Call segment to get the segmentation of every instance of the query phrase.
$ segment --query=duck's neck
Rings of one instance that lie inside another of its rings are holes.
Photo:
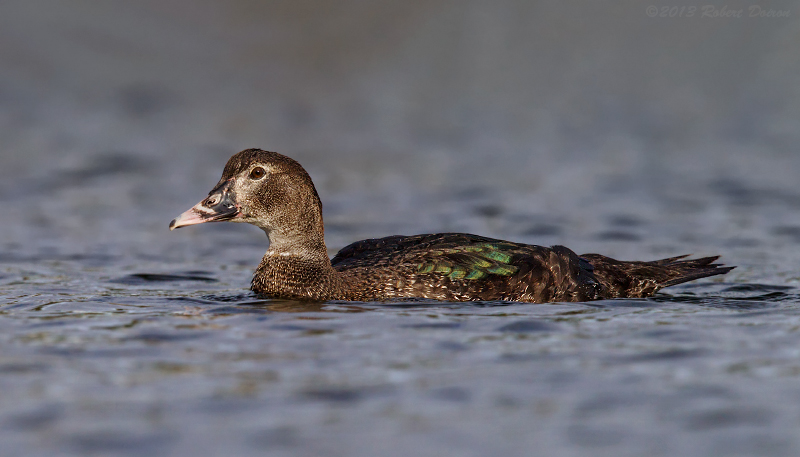
[[[343,281],[339,274],[331,265],[322,233],[313,233],[302,236],[272,231],[267,233],[270,239],[270,246],[253,277],[252,288],[255,292],[282,298],[299,298],[319,300],[331,299],[339,295],[343,287]]]

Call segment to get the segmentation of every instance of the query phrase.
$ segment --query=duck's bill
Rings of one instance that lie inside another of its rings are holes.
[[[205,199],[193,207],[172,220],[169,226],[170,230],[209,222],[226,221],[232,220],[240,214],[234,198],[233,193],[224,189],[219,189],[221,192],[214,192]]]

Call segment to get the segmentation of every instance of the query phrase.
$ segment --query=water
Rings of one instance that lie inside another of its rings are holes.
[[[341,10],[208,3],[112,2],[92,6],[5,2],[0,7],[0,367],[0,437],[3,455],[196,455],[465,456],[510,455],[794,456],[800,454],[800,254],[800,193],[797,189],[796,21],[653,22],[637,2],[621,2],[614,8],[508,2],[504,8],[420,6],[406,8],[342,2]],[[233,224],[209,224],[169,232],[169,221],[207,195],[231,153],[253,146],[284,152],[307,167],[322,197],[330,254],[357,239],[453,230],[644,261],[683,254],[720,255],[733,272],[667,289],[651,299],[548,304],[403,302],[393,303],[308,303],[260,298],[247,290],[252,273],[268,245],[258,228]],[[702,46],[663,47],[695,41]]]
[[[267,243],[261,232],[231,224],[208,225],[168,232],[166,216],[151,231],[114,227],[117,244],[94,243],[80,236],[60,237],[41,223],[25,244],[9,244],[3,251],[0,285],[0,379],[4,393],[0,402],[0,426],[7,455],[259,455],[266,452],[282,455],[529,455],[530,450],[555,455],[793,455],[800,447],[796,433],[800,387],[800,300],[790,254],[771,245],[773,238],[792,239],[794,232],[781,225],[747,243],[737,242],[738,230],[718,233],[701,254],[723,252],[726,262],[741,265],[729,275],[671,288],[651,299],[537,305],[509,303],[310,303],[262,299],[247,291],[250,275]],[[442,217],[439,205],[450,206],[453,226],[495,227],[515,239],[578,239],[582,225],[567,221],[485,209],[470,211],[476,196],[446,196],[430,210],[418,203],[422,219]],[[635,250],[644,258],[680,253],[681,235],[666,221],[599,216],[590,217],[588,242],[604,252]],[[155,185],[151,175],[112,176],[115,186],[138,180],[165,190],[170,180]],[[786,204],[780,202],[746,210],[757,221]],[[331,239],[356,239],[362,229],[333,227]],[[758,254],[780,260],[762,266]],[[702,224],[685,232],[717,231]],[[93,187],[85,187],[83,199],[92,199]],[[690,210],[681,220],[691,222],[697,214]],[[54,197],[64,207],[69,208],[69,198]]]

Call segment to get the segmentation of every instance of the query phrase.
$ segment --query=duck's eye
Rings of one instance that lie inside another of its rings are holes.
[[[266,174],[266,172],[264,168],[260,167],[255,167],[251,172],[249,176],[251,179],[256,180],[263,178]]]

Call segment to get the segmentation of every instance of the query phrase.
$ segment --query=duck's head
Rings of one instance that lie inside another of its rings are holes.
[[[322,235],[322,222],[321,203],[316,190],[308,174],[298,162],[280,154],[257,149],[247,149],[232,156],[226,164],[221,178],[205,199],[170,222],[170,230],[191,225],[219,221],[246,222],[262,228],[269,235],[273,245],[277,238],[316,237]]]

